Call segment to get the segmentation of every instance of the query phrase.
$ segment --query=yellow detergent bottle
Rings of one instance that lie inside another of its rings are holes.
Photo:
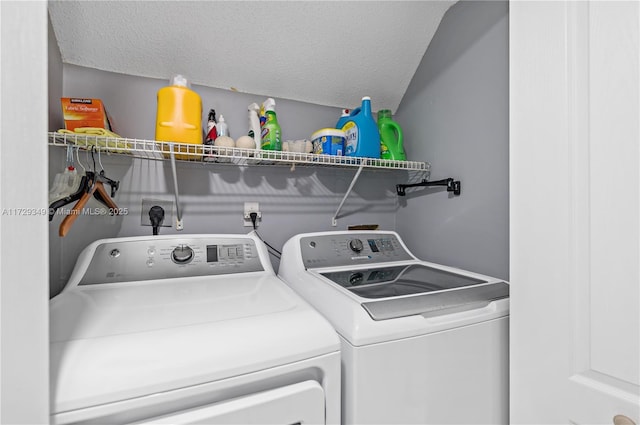
[[[171,80],[171,85],[159,90],[157,96],[157,110],[155,139],[159,141],[174,142],[198,145],[203,143],[202,124],[202,102],[200,96],[190,89],[190,85],[187,79],[181,75],[174,75]],[[197,159],[195,147],[181,146],[175,146],[176,159]],[[169,145],[162,143],[162,150],[169,153]]]

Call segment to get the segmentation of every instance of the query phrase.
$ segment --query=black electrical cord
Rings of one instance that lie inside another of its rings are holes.
[[[279,259],[281,258],[281,252],[279,251],[275,248],[262,239],[262,237],[256,232],[256,234],[263,243],[268,247],[269,251],[270,254]]]
[[[257,223],[257,217],[259,215],[255,212],[251,212],[249,215],[252,222],[253,228],[255,232],[257,228],[256,221]]]
[[[157,205],[154,206],[149,209],[149,216],[151,223],[153,227],[153,235],[158,235],[158,230],[164,219],[165,213],[163,208]]]
[[[272,246],[268,243],[258,234],[256,222],[257,222],[257,215],[259,215],[255,212],[251,212],[249,215],[252,222],[254,232],[262,242],[266,245],[269,250],[269,253],[275,257],[279,259],[281,258],[281,252]]]

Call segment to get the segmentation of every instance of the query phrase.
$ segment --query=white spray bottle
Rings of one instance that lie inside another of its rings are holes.
[[[228,127],[222,114],[221,113],[219,119],[216,124],[217,134],[218,137],[223,136],[229,136],[229,132]]]
[[[248,135],[254,138],[255,146],[256,150],[261,148],[261,132],[259,114],[260,109],[259,104],[253,103],[248,106],[249,131]]]

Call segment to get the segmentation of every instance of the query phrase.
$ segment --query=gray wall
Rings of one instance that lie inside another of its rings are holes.
[[[243,202],[259,202],[263,217],[259,230],[264,239],[278,248],[292,235],[303,232],[342,229],[352,224],[379,224],[381,229],[397,230],[415,254],[426,259],[508,279],[508,2],[473,1],[456,3],[446,14],[395,116],[405,132],[408,159],[431,162],[433,179],[452,177],[462,180],[462,196],[454,197],[439,189],[409,189],[406,198],[395,197],[394,185],[407,179],[399,172],[364,172],[346,203],[336,228],[331,227],[331,219],[354,174],[353,170],[295,167],[242,167],[220,164],[178,163],[179,185],[184,212],[185,233],[242,233],[251,229],[242,226]],[[168,162],[135,159],[124,156],[102,156],[102,161],[108,175],[121,181],[121,188],[114,200],[121,206],[129,209],[129,214],[121,217],[81,216],[65,239],[56,236],[62,216],[56,216],[50,225],[51,243],[51,293],[56,294],[65,283],[81,249],[98,238],[151,234],[151,228],[140,224],[143,198],[171,200],[174,194]],[[155,130],[156,93],[168,81],[128,76],[64,64],[64,96],[101,98],[113,118],[115,131],[125,137],[153,139]],[[339,109],[279,99],[275,99],[284,139],[309,138],[314,130],[335,125]],[[205,115],[210,107],[224,115],[234,139],[247,131],[247,104],[264,101],[263,97],[217,89],[193,86],[202,98]],[[64,167],[64,150],[50,148],[50,180]],[[173,228],[162,227],[160,234],[177,233]],[[87,166],[88,157],[81,155],[81,162]],[[100,206],[92,200],[88,207]]]
[[[407,158],[430,162],[432,166],[431,180],[452,177],[462,181],[462,195],[456,198],[441,189],[410,189],[397,214],[397,230],[417,256],[436,262],[508,279],[508,2],[462,1],[453,6],[445,15],[404,97],[395,117],[405,131]]]
[[[240,167],[231,165],[178,162],[179,187],[184,213],[184,233],[246,233],[251,229],[242,225],[243,202],[259,202],[263,218],[258,230],[261,236],[273,246],[280,248],[289,237],[302,232],[345,229],[352,224],[379,224],[382,229],[394,230],[397,199],[394,193],[397,173],[381,172],[364,172],[344,206],[336,228],[331,226],[331,220],[356,170],[315,167]],[[173,187],[170,164],[165,161],[142,160],[120,155],[100,157],[109,177],[122,181],[115,199],[118,206],[129,208],[129,214],[121,217],[80,216],[69,233],[64,239],[56,235],[63,216],[56,216],[50,225],[51,241],[51,292],[56,295],[68,278],[79,252],[89,243],[100,238],[151,234],[151,227],[141,225],[141,198],[173,200]],[[113,119],[115,131],[123,137],[153,139],[155,130],[156,94],[166,81],[117,74],[69,65],[64,65],[64,96],[102,98]],[[316,129],[335,125],[340,113],[339,109],[277,99],[276,109],[285,139],[309,138]],[[262,102],[264,97],[195,86],[195,90],[202,96],[205,112],[212,107],[224,115],[234,139],[247,131],[247,106],[253,102]],[[59,148],[50,148],[50,180],[64,168],[65,151]],[[162,227],[159,234],[178,233],[172,228]],[[79,158],[86,167],[90,160],[83,152]],[[100,206],[95,200],[91,200],[88,207]]]

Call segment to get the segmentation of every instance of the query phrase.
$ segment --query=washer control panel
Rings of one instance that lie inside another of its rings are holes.
[[[395,234],[383,233],[347,232],[343,234],[322,234],[300,238],[300,249],[305,268],[314,268],[389,262],[394,261],[410,260],[414,258],[405,250]]]
[[[209,239],[187,238],[175,239],[150,238],[142,240],[134,240],[107,242],[98,245],[93,253],[90,263],[79,284],[84,285],[199,276],[230,274],[263,271],[264,269],[260,260],[254,240],[249,238],[227,238]]]

